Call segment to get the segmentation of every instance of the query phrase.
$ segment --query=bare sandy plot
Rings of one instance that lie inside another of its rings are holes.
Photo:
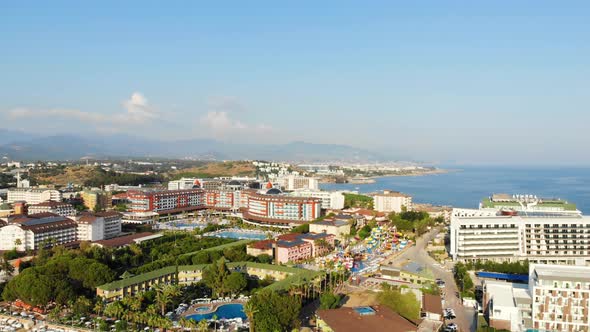
[[[367,306],[376,305],[378,304],[377,298],[377,294],[369,291],[359,291],[357,292],[350,293],[346,295],[348,298],[346,302],[343,306],[346,307]]]

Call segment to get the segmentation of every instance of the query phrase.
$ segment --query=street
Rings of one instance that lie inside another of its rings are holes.
[[[477,313],[474,308],[466,307],[462,305],[461,301],[457,295],[459,290],[454,280],[452,272],[447,271],[441,266],[431,257],[427,253],[425,249],[429,241],[433,239],[440,231],[436,228],[417,239],[416,244],[392,260],[385,260],[384,263],[392,262],[394,264],[403,262],[407,260],[413,261],[422,264],[432,271],[435,278],[439,278],[445,282],[445,286],[441,291],[445,294],[444,299],[443,308],[451,308],[455,311],[457,318],[449,322],[455,322],[459,327],[460,331],[468,332],[476,332],[477,324]]]

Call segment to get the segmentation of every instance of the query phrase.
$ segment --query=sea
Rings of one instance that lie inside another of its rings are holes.
[[[590,214],[590,168],[555,167],[551,168],[531,167],[488,167],[478,166],[460,167],[440,167],[450,171],[446,173],[416,176],[399,176],[375,178],[375,183],[365,184],[339,184],[329,183],[320,185],[321,189],[330,190],[347,190],[368,193],[380,191],[386,189],[403,192],[413,196],[413,201],[417,203],[429,203],[435,205],[448,205],[460,208],[478,208],[480,200],[494,193],[523,194],[531,194],[545,198],[560,198],[577,205],[577,208],[585,214]]]

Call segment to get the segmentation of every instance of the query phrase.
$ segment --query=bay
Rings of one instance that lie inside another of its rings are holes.
[[[586,214],[590,214],[590,168],[578,168],[566,167],[562,168],[522,167],[456,167],[447,173],[418,176],[400,176],[375,178],[375,183],[367,184],[339,184],[329,183],[320,185],[321,189],[330,190],[356,190],[362,193],[368,193],[380,191],[386,189],[403,192],[413,196],[413,201],[419,203],[428,203],[436,205],[450,205],[454,207],[469,208],[477,208],[481,199],[495,193],[522,194],[531,194],[546,198],[560,198],[576,204],[579,210]]]

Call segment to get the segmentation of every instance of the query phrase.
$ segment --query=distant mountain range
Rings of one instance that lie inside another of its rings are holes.
[[[142,157],[185,158],[225,160],[256,159],[307,162],[334,161],[364,162],[377,161],[389,161],[394,159],[372,151],[344,145],[328,144],[317,144],[302,142],[294,142],[286,144],[247,144],[231,143],[208,139],[199,139],[168,141],[154,140],[124,135],[102,135],[90,132],[87,136],[73,135],[63,135],[47,136],[33,135],[19,131],[0,129],[0,157],[16,160],[75,160],[83,157],[104,158]]]

